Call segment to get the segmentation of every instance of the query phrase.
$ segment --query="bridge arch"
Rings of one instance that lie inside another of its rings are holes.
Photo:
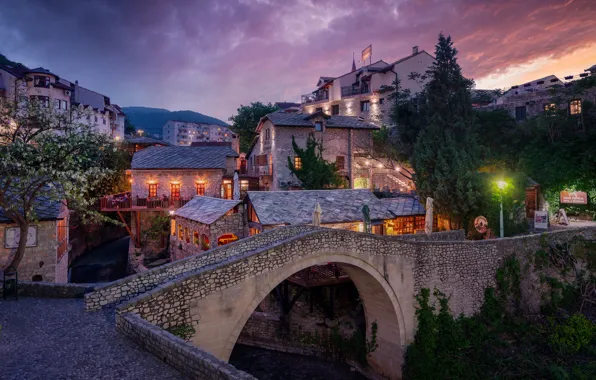
[[[379,373],[391,379],[400,378],[403,359],[403,348],[407,340],[404,316],[398,299],[391,286],[379,271],[363,259],[362,255],[354,252],[345,252],[337,253],[319,252],[303,257],[296,261],[287,264],[273,271],[260,275],[257,282],[258,288],[253,297],[239,308],[239,316],[221,355],[221,359],[228,360],[241,332],[251,315],[263,299],[280,283],[295,273],[315,265],[323,265],[329,262],[339,264],[356,286],[363,304],[367,329],[366,333],[367,339],[371,340],[371,327],[373,322],[377,323],[378,328],[377,337],[378,347],[368,358],[369,364]]]

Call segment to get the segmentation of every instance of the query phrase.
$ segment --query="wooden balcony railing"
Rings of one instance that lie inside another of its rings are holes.
[[[101,211],[122,211],[150,209],[150,210],[169,209],[176,209],[181,207],[190,201],[190,199],[178,197],[178,198],[165,197],[155,198],[147,198],[131,197],[131,192],[127,192],[103,197],[100,200],[100,207]]]

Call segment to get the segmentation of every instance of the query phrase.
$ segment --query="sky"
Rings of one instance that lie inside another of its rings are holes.
[[[122,106],[146,106],[178,110],[189,109],[227,121],[240,105],[256,101],[299,101],[300,95],[313,91],[319,76],[338,76],[350,70],[353,52],[357,58],[365,47],[372,43],[373,61],[380,59],[390,62],[410,54],[414,45],[432,53],[439,33],[451,35],[459,52],[459,62],[465,75],[474,79],[478,88],[505,88],[552,74],[561,76],[576,75],[596,63],[596,0],[296,0],[17,0],[0,0],[0,54],[31,67],[42,66],[71,81],[78,80],[80,85],[109,96],[113,102]]]

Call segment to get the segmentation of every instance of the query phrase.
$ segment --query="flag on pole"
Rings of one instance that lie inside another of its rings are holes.
[[[372,44],[371,44],[362,51],[362,56],[361,56],[363,65],[364,64],[366,64],[366,60],[369,59],[371,60],[372,54]]]

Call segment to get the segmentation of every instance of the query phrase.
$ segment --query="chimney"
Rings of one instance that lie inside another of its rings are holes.
[[[80,103],[80,93],[78,80],[75,80],[75,84],[74,97],[76,103]]]
[[[414,55],[418,54],[418,46],[413,46],[412,49],[412,55]]]

